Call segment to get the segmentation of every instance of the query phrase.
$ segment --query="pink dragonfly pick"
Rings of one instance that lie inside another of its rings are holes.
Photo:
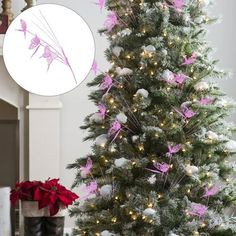
[[[104,23],[104,25],[107,29],[109,33],[114,27],[114,26],[118,24],[118,20],[117,15],[113,10],[108,16]]]
[[[51,51],[50,47],[49,46],[45,46],[43,55],[41,56],[46,59],[48,64],[48,71],[49,69],[49,68],[54,59],[58,57],[57,56],[55,52]]]
[[[97,182],[95,181],[94,181],[90,182],[90,183],[86,185],[84,190],[86,193],[87,194],[80,199],[86,199],[91,195],[96,193],[98,188]]]
[[[94,75],[97,75],[98,69],[98,65],[96,61],[94,59],[92,66],[92,68],[91,68],[94,73]]]
[[[180,85],[182,85],[184,82],[185,84],[185,82],[187,78],[187,76],[181,73],[177,74],[174,75],[175,79],[175,82]]]
[[[105,5],[105,0],[96,0],[98,1],[94,3],[97,5],[98,5],[101,11],[104,9]]]
[[[108,131],[108,135],[114,138],[112,140],[111,142],[115,141],[115,140],[119,134],[122,129],[122,127],[121,123],[117,120],[115,120],[111,125]]]
[[[172,157],[172,155],[177,153],[181,150],[182,146],[181,144],[178,144],[174,146],[170,145],[168,145],[168,152],[165,154],[169,157]]]
[[[182,10],[184,6],[184,0],[172,0],[172,4],[173,8],[175,8],[177,10]]]
[[[197,59],[197,55],[198,54],[194,53],[189,57],[184,56],[186,57],[184,57],[184,63],[183,61],[182,65],[190,65],[194,63]]]
[[[199,100],[200,105],[209,105],[213,103],[214,99],[212,98],[201,98],[201,100]]]
[[[99,112],[98,113],[102,120],[104,120],[106,115],[106,107],[101,103],[99,103],[98,108],[99,108]]]
[[[151,169],[147,168],[146,169],[154,173],[158,173],[163,175],[164,174],[168,172],[170,168],[170,167],[171,166],[166,163],[155,163],[152,165],[156,168],[155,169]]]
[[[104,93],[107,94],[109,92],[113,85],[113,81],[111,77],[112,76],[106,75],[103,79],[102,83],[100,85],[100,89],[103,90],[107,89],[108,90]]]
[[[191,211],[188,213],[193,216],[198,216],[200,218],[204,217],[207,212],[208,208],[207,206],[200,204],[196,203],[192,203],[191,206]]]
[[[81,176],[86,177],[90,172],[93,166],[93,163],[90,157],[87,159],[87,162],[85,166],[80,167],[81,175]]]
[[[27,23],[23,20],[21,18],[20,22],[21,26],[21,29],[16,30],[22,32],[23,32],[26,39],[27,27]]]
[[[217,186],[214,186],[210,188],[209,189],[206,185],[205,190],[203,197],[206,198],[208,198],[216,195],[220,190],[221,189]]]
[[[180,109],[178,109],[174,108],[176,112],[177,112],[187,121],[197,114],[198,113],[196,113],[190,108],[188,108],[187,103],[188,102],[185,102],[181,104]]]
[[[35,49],[35,50],[31,57],[33,57],[36,53],[40,47],[41,46],[40,42],[41,42],[40,38],[36,35],[35,36],[31,41],[31,43],[29,47],[30,50]]]

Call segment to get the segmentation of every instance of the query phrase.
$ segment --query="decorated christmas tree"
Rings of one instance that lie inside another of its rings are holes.
[[[231,139],[236,127],[225,120],[234,107],[234,102],[226,97],[220,90],[216,81],[227,74],[217,68],[217,61],[211,58],[211,49],[205,39],[205,25],[216,21],[207,12],[208,0],[108,0],[106,4],[109,13],[100,34],[106,34],[110,41],[110,47],[105,53],[112,66],[106,74],[99,70],[99,63],[93,62],[93,72],[98,75],[89,85],[96,89],[90,94],[90,98],[98,107],[98,111],[85,119],[85,124],[82,128],[88,130],[89,134],[86,140],[94,140],[91,154],[78,160],[68,167],[78,170],[73,187],[77,187],[82,183],[86,184],[83,190],[86,192],[82,202],[76,204],[70,213],[77,218],[74,234],[94,236],[159,236],[236,235],[236,220],[230,215],[225,213],[226,209],[234,205],[236,197],[236,185],[233,177],[234,167],[232,157],[236,150],[236,142]],[[98,4],[102,10],[105,1],[99,0]]]

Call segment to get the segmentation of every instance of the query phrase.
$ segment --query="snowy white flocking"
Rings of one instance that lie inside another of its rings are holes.
[[[120,53],[124,50],[122,47],[116,46],[112,49],[113,54],[118,57],[119,57]]]
[[[132,32],[129,28],[127,28],[123,30],[118,34],[121,35],[122,37],[126,36],[129,36]]]
[[[116,117],[116,118],[119,122],[123,123],[123,124],[127,122],[127,116],[123,113],[119,113]]]
[[[147,181],[151,184],[155,184],[157,179],[156,180],[156,175],[154,174],[150,177],[149,177]]]
[[[202,0],[198,1],[201,7],[207,7],[211,2],[211,0]]]
[[[146,208],[143,212],[143,214],[147,216],[151,216],[155,214],[156,214],[156,210],[155,210],[151,208]]]
[[[89,118],[90,122],[92,122],[101,123],[103,119],[102,118],[100,114],[99,113],[95,113]]]
[[[176,234],[172,232],[171,232],[167,235],[170,236],[180,236]]]
[[[138,135],[134,135],[131,137],[132,141],[132,142],[136,142],[139,138],[139,136]]]
[[[110,197],[112,193],[112,188],[113,190],[112,185],[106,184],[108,185],[103,185],[100,189],[100,193],[102,197],[107,198],[105,197]]]
[[[198,173],[199,169],[198,167],[192,165],[188,165],[185,167],[185,171],[187,176],[191,176],[197,173]]]
[[[116,159],[114,162],[115,166],[119,168],[126,166],[129,161],[129,160],[123,157],[122,158]]]
[[[149,45],[147,46],[143,46],[142,49],[147,53],[153,53],[157,50],[156,49],[153,45]]]
[[[140,95],[145,98],[147,98],[149,94],[149,92],[147,90],[143,89],[138,89],[136,93],[136,95]]]
[[[99,146],[104,147],[106,144],[108,140],[107,134],[101,134],[103,135],[99,135],[95,140],[95,144]]]
[[[120,76],[126,75],[130,75],[134,72],[130,69],[128,68],[123,68],[117,67],[116,69],[116,73]]]
[[[167,81],[169,82],[174,81],[175,78],[173,72],[172,72],[169,70],[165,70],[162,75],[162,78]]]
[[[197,91],[203,91],[209,89],[209,84],[206,82],[200,82],[198,83],[194,86],[194,89]]]
[[[206,134],[208,139],[214,140],[218,140],[219,137],[217,133],[216,135],[216,133],[212,131],[208,131]]]
[[[114,234],[109,232],[108,230],[103,230],[105,231],[102,231],[100,235],[103,236],[114,236]]]
[[[236,151],[236,141],[232,140],[230,140],[225,144],[225,148],[229,150],[230,151]]]

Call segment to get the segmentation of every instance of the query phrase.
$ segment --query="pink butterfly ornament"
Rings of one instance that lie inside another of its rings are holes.
[[[98,185],[96,181],[93,181],[91,182],[85,186],[84,190],[86,194],[86,195],[81,198],[82,199],[87,199],[92,195],[96,193],[98,188]]]
[[[108,31],[108,32],[112,32],[110,31],[118,24],[118,20],[117,15],[113,10],[108,16],[104,23],[104,25]]]
[[[93,166],[93,163],[90,157],[87,159],[87,162],[85,166],[80,167],[80,173],[82,178],[86,178],[90,172]]]

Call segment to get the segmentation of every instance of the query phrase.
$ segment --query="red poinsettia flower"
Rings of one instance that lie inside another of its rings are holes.
[[[29,181],[17,183],[15,189],[12,190],[10,198],[14,207],[19,200],[32,201],[38,201],[39,210],[45,207],[49,207],[50,215],[52,216],[57,214],[61,207],[67,207],[73,204],[74,201],[79,198],[76,194],[67,189],[59,183],[59,179],[49,179],[43,183],[39,181]]]
[[[59,183],[59,179],[50,179],[46,181],[45,181],[35,193],[34,200],[38,201],[39,203],[39,209],[41,209],[47,206],[49,206],[50,215],[56,215],[59,210],[61,206],[67,207],[72,204],[78,198],[79,198],[76,194],[67,189]]]
[[[17,182],[15,187],[16,188],[11,191],[10,200],[14,207],[18,201],[19,200],[23,200],[28,201],[33,200],[33,195],[34,197],[35,192],[39,187],[42,183],[39,181],[27,181],[23,182]]]

